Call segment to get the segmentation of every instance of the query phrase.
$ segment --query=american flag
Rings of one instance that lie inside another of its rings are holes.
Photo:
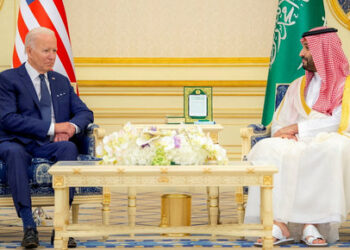
[[[57,55],[54,67],[54,70],[68,77],[71,82],[76,82],[71,45],[66,15],[62,0],[21,0],[19,9],[17,26],[15,43],[13,57],[13,67],[18,67],[27,60],[24,43],[25,41],[25,37],[29,30],[40,26],[48,28],[55,32],[57,40]]]

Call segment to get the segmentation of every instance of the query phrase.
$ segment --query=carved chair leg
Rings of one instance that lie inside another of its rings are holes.
[[[106,187],[104,187],[103,190],[103,194],[102,211],[102,221],[103,225],[109,225],[110,223],[110,212],[111,194],[110,189]],[[107,240],[109,236],[110,235],[104,235],[103,238],[103,240]]]
[[[39,226],[42,225],[42,221],[43,217],[42,215],[44,212],[44,211],[41,206],[37,206],[39,207],[36,207],[32,213],[34,221],[38,227]]]
[[[79,204],[72,204],[72,222],[73,224],[77,224],[78,223],[79,209]]]
[[[52,220],[52,217],[47,214],[44,209],[40,206],[39,206],[35,208],[32,213],[34,221],[35,222],[37,226],[44,226],[48,224],[47,220]]]
[[[207,199],[208,217],[208,221],[210,225],[216,225],[220,223],[220,219],[219,200],[219,188],[217,187],[207,187]]]
[[[137,194],[136,188],[132,187],[128,187],[128,223],[130,227],[135,227],[136,223],[136,192]],[[134,237],[134,233],[130,234],[130,237]]]

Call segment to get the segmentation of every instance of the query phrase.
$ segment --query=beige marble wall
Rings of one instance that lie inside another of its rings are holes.
[[[74,55],[78,57],[207,57],[269,57],[273,29],[269,28],[274,25],[277,0],[131,0],[64,0],[71,30]]]
[[[1,33],[0,40],[0,71],[10,67],[11,65],[12,55],[14,42],[16,23],[16,18],[17,8],[15,0],[4,0],[0,10],[0,35]]]
[[[166,115],[177,116],[183,114],[183,87],[107,87],[103,88],[93,87],[81,87],[81,97],[94,112],[96,122],[110,133],[119,129],[127,122],[146,124],[155,123],[164,123]],[[255,86],[251,82],[249,87],[241,87],[244,85],[249,85],[247,82],[238,82],[237,86],[213,87],[213,108],[214,120],[218,123],[224,126],[224,130],[219,134],[219,142],[226,148],[228,155],[231,159],[239,160],[241,156],[241,143],[239,133],[240,128],[248,124],[260,122],[261,118],[262,108],[264,100],[264,86]],[[218,82],[213,81],[211,85],[218,85]]]
[[[268,57],[270,52],[277,0],[146,0],[64,0],[69,24],[74,55],[76,57],[116,57],[120,58],[139,57]],[[0,69],[10,65],[12,56],[18,0],[4,0],[0,13],[0,29],[1,33],[0,46]],[[326,15],[329,26],[336,26],[339,30],[339,34],[343,42],[346,54],[350,58],[350,34],[349,30],[340,25],[329,9],[328,0],[325,0]]]

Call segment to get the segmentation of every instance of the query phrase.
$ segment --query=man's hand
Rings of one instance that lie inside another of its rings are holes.
[[[274,137],[278,137],[292,139],[297,140],[296,134],[298,134],[298,126],[297,124],[294,124],[287,126],[280,129],[272,136]]]
[[[297,141],[298,140],[296,136],[294,135],[284,134],[280,134],[282,135],[276,136],[275,135],[272,137],[278,137],[283,138],[292,139]]]
[[[75,128],[71,123],[67,122],[63,122],[61,123],[56,123],[55,126],[55,137],[60,134],[67,134],[68,138],[68,139],[72,137],[75,133]],[[61,137],[60,135],[59,137]]]
[[[58,134],[56,133],[54,138],[54,142],[64,141],[68,141],[70,137],[69,138],[68,134],[64,133],[58,133]]]

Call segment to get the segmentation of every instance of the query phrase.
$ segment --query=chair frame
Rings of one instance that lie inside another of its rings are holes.
[[[80,204],[91,204],[102,203],[102,221],[105,226],[109,224],[110,211],[111,195],[109,188],[103,187],[102,194],[96,195],[75,195],[72,205],[72,222],[73,224],[78,222],[79,208]],[[54,204],[54,196],[48,196],[43,195],[43,196],[31,196],[32,202],[32,207],[53,206]],[[93,128],[93,136],[95,140],[95,145],[98,145],[100,141],[101,141],[105,134],[105,130],[101,128]],[[14,207],[12,196],[0,196],[0,207]]]

